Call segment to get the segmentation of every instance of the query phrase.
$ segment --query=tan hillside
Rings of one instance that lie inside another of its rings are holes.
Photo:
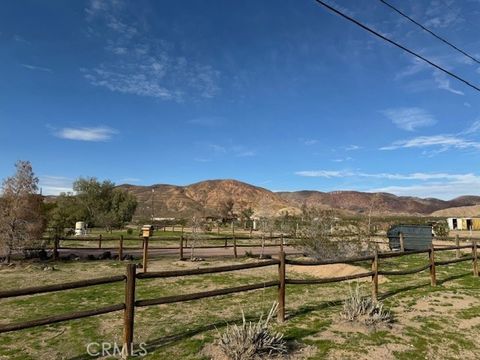
[[[480,216],[480,205],[475,205],[471,206],[463,206],[444,209],[436,211],[431,214],[432,216],[445,217],[476,217]]]

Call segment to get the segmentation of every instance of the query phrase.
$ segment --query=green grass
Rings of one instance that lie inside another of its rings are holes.
[[[348,294],[349,284],[343,283],[320,285],[288,285],[286,301],[288,321],[274,325],[275,329],[283,332],[289,343],[309,348],[309,359],[339,358],[346,359],[371,358],[375,351],[388,351],[386,358],[410,359],[440,358],[444,359],[471,358],[480,352],[474,329],[480,330],[480,297],[478,290],[480,279],[471,276],[471,262],[465,262],[448,266],[437,267],[438,287],[430,287],[428,270],[416,275],[390,277],[388,282],[380,283],[380,296],[384,298],[385,306],[392,310],[397,322],[391,328],[368,329],[358,325],[344,323],[339,318],[342,300]],[[248,318],[253,319],[267,312],[277,295],[275,287],[250,292],[181,303],[136,309],[135,326],[135,343],[147,343],[149,354],[146,359],[208,359],[201,353],[205,344],[214,342],[218,331],[222,330],[226,323],[240,321],[242,308]],[[87,359],[86,344],[91,341],[122,342],[122,312],[108,314],[4,334],[0,334],[0,359]],[[0,300],[0,323],[17,322],[124,302],[124,284],[119,283],[18,298]],[[13,268],[0,268],[0,282],[5,289],[62,282],[124,273],[125,262],[105,261],[85,262],[73,261],[52,263],[57,270],[44,272],[38,264],[28,263]],[[277,279],[277,268],[272,267],[209,275],[162,279],[137,280],[137,300],[209,290]],[[158,259],[151,262],[151,271],[192,267],[219,266],[235,261],[216,259],[198,263],[180,262],[171,259]],[[427,262],[427,255],[416,255],[379,261],[381,269],[396,270],[421,266]],[[437,260],[455,256],[452,252],[437,253]],[[363,289],[367,295],[370,291],[370,285],[366,282]],[[458,332],[462,326],[466,327],[459,337]],[[236,263],[251,261],[239,258]],[[364,262],[362,266],[368,269],[370,265]]]

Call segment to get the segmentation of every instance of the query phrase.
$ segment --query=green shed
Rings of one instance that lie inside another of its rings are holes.
[[[404,250],[420,250],[427,249],[431,246],[433,237],[432,226],[424,225],[394,225],[388,230],[387,235],[389,242],[389,246],[392,251],[398,250],[397,251],[401,249],[400,240],[400,234],[403,234],[404,244]]]

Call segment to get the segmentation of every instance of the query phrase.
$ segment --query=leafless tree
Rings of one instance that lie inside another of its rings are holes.
[[[344,258],[361,255],[365,252],[369,251],[368,244],[365,250],[365,244],[359,241],[346,240],[336,234],[336,226],[339,221],[336,213],[332,210],[324,210],[313,208],[308,208],[303,211],[302,216],[303,220],[301,228],[299,230],[298,244],[302,247],[304,252],[317,259],[327,260],[332,259]]]
[[[204,221],[200,214],[197,214],[192,217],[190,222],[191,228],[191,261],[195,261],[195,247],[197,243],[198,242],[196,241],[200,239],[202,230],[204,225]]]
[[[16,169],[16,173],[12,176],[5,179],[2,185],[2,194],[0,200],[0,245],[5,255],[5,262],[10,262],[13,251],[21,251],[25,252],[30,249],[39,249],[42,244],[41,237],[45,228],[45,219],[43,212],[42,198],[38,193],[38,179],[34,174],[30,162],[26,161],[18,161],[15,165]]]

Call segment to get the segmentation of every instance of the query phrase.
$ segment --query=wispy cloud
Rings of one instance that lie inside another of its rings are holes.
[[[402,108],[394,108],[381,111],[384,115],[392,121],[395,125],[401,129],[408,131],[413,131],[420,127],[424,127],[434,125],[436,122],[435,118],[430,113],[423,109],[416,107],[410,107],[406,108],[404,107]]]
[[[196,61],[186,54],[184,50],[166,41],[153,38],[144,30],[145,26],[140,26],[135,23],[134,17],[125,15],[128,11],[128,5],[120,0],[101,1],[92,0],[86,10],[86,17],[93,35],[100,33],[106,37],[107,41],[105,48],[110,56],[111,61],[101,63],[94,67],[81,69],[86,80],[95,86],[103,87],[115,92],[130,94],[180,102],[188,99],[211,98],[217,95],[220,91],[219,83],[220,72],[208,64],[203,64]],[[129,23],[123,20],[128,19]]]
[[[307,171],[301,171],[294,173],[299,176],[310,177],[333,178],[361,177],[388,180],[415,180],[419,181],[442,180],[465,182],[480,181],[480,177],[472,173],[459,174],[441,173],[426,173],[420,172],[404,174],[396,173],[368,173],[359,171],[345,170],[311,170]]]
[[[129,177],[125,177],[127,178],[123,178],[118,181],[121,183],[137,183],[141,181],[141,179],[137,178]]]
[[[39,178],[39,186],[41,189],[43,195],[59,195],[60,193],[64,193],[73,192],[73,180],[67,177],[60,176],[44,175],[40,175]]]
[[[464,95],[464,92],[456,89],[454,88],[450,85],[450,81],[445,74],[441,73],[437,70],[435,70],[433,74],[434,80],[437,85],[439,89],[442,89],[450,92],[457,95]]]
[[[464,131],[463,131],[458,134],[463,134],[465,135],[472,134],[476,133],[480,131],[480,120],[476,120]]]
[[[50,72],[51,74],[52,70],[52,69],[44,67],[37,66],[28,64],[19,64],[23,67],[30,70],[35,70],[37,71]]]
[[[355,151],[361,149],[361,146],[355,145],[356,144],[353,144],[349,145],[344,148],[346,152],[347,151]]]
[[[118,131],[114,129],[103,126],[98,127],[92,127],[70,128],[64,128],[54,132],[55,136],[65,139],[72,140],[83,141],[98,142],[102,142],[110,140],[112,136],[118,133]]]
[[[468,140],[464,138],[459,137],[455,135],[433,135],[431,136],[421,136],[410,139],[396,141],[388,146],[381,147],[380,150],[393,150],[403,148],[416,148],[439,147],[441,151],[445,151],[453,148],[458,149],[462,149],[473,148],[479,151],[480,147],[480,143],[472,140]]]
[[[23,43],[28,45],[32,44],[30,42],[21,36],[17,34],[16,33],[13,37],[13,40],[17,42]]]
[[[311,146],[317,144],[319,141],[316,139],[306,139],[304,140],[303,141],[304,145]]]
[[[189,124],[207,127],[215,127],[220,125],[224,123],[225,121],[226,120],[222,117],[212,116],[207,116],[203,117],[200,117],[189,120],[186,122]]]
[[[331,161],[339,163],[341,162],[350,161],[354,159],[351,157],[343,157],[345,158],[340,158],[332,159]]]

